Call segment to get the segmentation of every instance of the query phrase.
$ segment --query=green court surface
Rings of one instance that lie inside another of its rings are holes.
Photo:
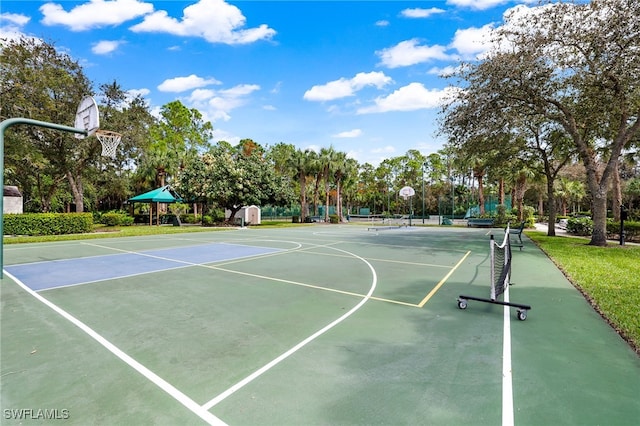
[[[470,300],[466,309],[458,309],[457,299],[460,294],[488,298],[490,285],[489,232],[502,239],[501,229],[418,227],[375,229],[359,226],[317,224],[298,228],[270,229],[249,228],[226,231],[5,246],[5,274],[1,284],[1,424],[138,425],[384,425],[637,425],[640,418],[640,359],[538,248],[525,238],[523,250],[513,249],[510,301],[532,306],[523,322],[516,318],[516,308]]]

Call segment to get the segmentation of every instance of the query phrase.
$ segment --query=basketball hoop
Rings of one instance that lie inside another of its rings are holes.
[[[108,156],[115,160],[116,154],[116,149],[121,140],[122,135],[116,132],[104,130],[96,130],[95,134],[102,146],[102,156]]]
[[[399,195],[406,201],[409,197],[411,197],[415,195],[415,191],[412,187],[406,186],[399,191]]]

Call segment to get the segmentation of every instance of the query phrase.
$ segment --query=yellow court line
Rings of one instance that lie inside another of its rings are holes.
[[[462,263],[468,256],[472,252],[468,250],[462,258],[449,272],[427,295],[418,305],[419,307],[423,307],[428,301],[439,289],[453,273]]]

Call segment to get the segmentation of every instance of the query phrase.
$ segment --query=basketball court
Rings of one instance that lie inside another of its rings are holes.
[[[511,282],[506,295],[510,301],[531,307],[525,320],[519,320],[515,308],[469,300],[466,309],[459,309],[459,295],[490,297],[490,232],[501,238],[502,229],[427,227],[392,227],[381,229],[359,226],[318,224],[296,228],[272,229],[249,228],[226,231],[5,246],[5,274],[1,289],[1,401],[4,424],[78,424],[226,424],[233,425],[414,424],[445,425],[636,424],[640,414],[640,359],[591,307],[544,254],[525,238],[523,251],[513,251]]]

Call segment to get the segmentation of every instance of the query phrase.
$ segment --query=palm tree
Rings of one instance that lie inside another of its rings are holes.
[[[295,176],[297,177],[300,188],[300,221],[303,223],[308,215],[308,205],[306,197],[306,182],[307,178],[310,174],[311,167],[310,156],[310,150],[303,151],[298,148],[291,156],[288,161],[290,169]]]
[[[337,154],[332,145],[328,148],[322,148],[319,155],[319,161],[321,166],[322,174],[322,179],[324,180],[325,198],[325,212],[324,216],[325,222],[329,222],[329,193],[332,174],[335,166],[336,156]]]
[[[529,180],[534,178],[535,174],[533,170],[526,166],[525,164],[521,163],[519,169],[517,169],[513,177],[514,181],[514,189],[513,187],[514,198],[518,213],[518,221],[522,221],[524,216],[524,196],[527,189],[527,185]]]
[[[335,158],[333,162],[332,178],[336,186],[336,214],[341,222],[344,220],[342,209],[342,184],[343,180],[348,173],[349,166],[348,159],[345,152],[336,152]]]

